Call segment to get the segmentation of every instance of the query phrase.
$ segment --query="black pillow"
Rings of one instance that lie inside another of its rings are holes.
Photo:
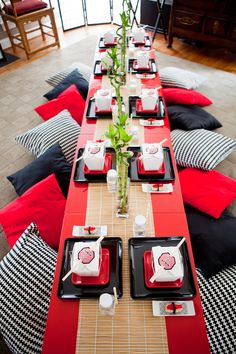
[[[58,97],[61,92],[62,94],[62,92],[73,84],[75,84],[78,90],[84,99],[85,100],[86,100],[88,91],[89,84],[88,82],[77,69],[75,69],[68,75],[54,88],[45,94],[44,97],[48,99],[49,100],[51,100]]]
[[[236,264],[236,218],[228,211],[226,209],[218,220],[205,214],[189,206],[185,205],[185,208],[192,245],[193,252],[196,265],[207,279],[229,266]]]
[[[221,123],[212,115],[201,108],[195,105],[188,106],[182,105],[172,105],[167,107],[170,124],[172,130],[175,129],[189,130],[200,129],[212,130],[222,127]]]
[[[70,178],[72,167],[70,163],[66,159],[63,153],[59,144],[57,143],[51,147],[43,154],[24,168],[9,176],[7,176],[8,180],[12,183],[18,195],[21,195],[28,189],[32,186],[50,175],[50,174],[55,173],[58,182],[63,193],[66,198],[67,196]]]

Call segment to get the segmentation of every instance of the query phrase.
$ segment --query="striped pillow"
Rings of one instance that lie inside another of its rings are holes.
[[[65,156],[69,162],[73,162],[74,155],[76,147],[77,141],[80,131],[80,126],[75,121],[67,110],[64,110],[54,117],[30,130],[23,134],[16,137],[16,141],[21,144],[31,152],[38,157],[42,155],[45,151],[56,143],[59,143]]]
[[[194,89],[201,85],[203,83],[207,81],[207,78],[199,74],[194,73],[190,71],[185,70],[173,67],[167,67],[163,69],[159,71],[159,73],[162,86],[167,87],[178,87],[186,89]]]
[[[199,168],[205,170],[212,170],[231,153],[236,146],[236,141],[232,139],[221,134],[210,131],[203,129],[196,129],[191,131],[187,131],[176,129],[171,132],[171,136],[176,160],[178,165],[185,167],[194,167]]]
[[[47,317],[48,309],[57,257],[57,253],[48,246],[41,238],[36,225],[31,223],[8,254],[4,257],[0,264],[0,330],[7,344],[13,353],[29,353],[40,354],[42,350],[42,346]]]
[[[78,63],[73,63],[69,68],[62,71],[52,76],[45,80],[47,83],[53,87],[55,87],[70,74],[73,70],[77,68],[78,70],[82,75],[88,82],[90,81],[90,77],[92,73],[92,68],[85,64],[77,62]]]

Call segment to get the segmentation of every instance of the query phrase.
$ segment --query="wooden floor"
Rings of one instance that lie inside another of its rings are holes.
[[[236,74],[236,53],[232,53],[228,50],[224,48],[210,48],[208,44],[200,48],[194,45],[188,44],[176,38],[174,39],[173,48],[167,48],[163,35],[157,33],[154,43],[154,48],[159,52],[175,56],[199,63],[225,71]],[[112,25],[98,25],[96,26],[89,26],[64,32],[60,29],[58,30],[61,44],[61,49],[65,47],[89,36],[94,34],[97,35],[113,27]],[[0,69],[0,74],[7,71],[8,72],[46,55],[51,51],[59,50],[56,46],[47,50],[37,53],[28,60],[26,58],[25,54],[21,49],[17,49],[15,54],[21,58],[21,59]],[[39,45],[41,41],[41,36],[31,40],[33,48]],[[7,49],[7,53],[13,53],[12,49]]]

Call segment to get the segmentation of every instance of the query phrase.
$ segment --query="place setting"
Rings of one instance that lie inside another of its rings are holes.
[[[122,297],[122,240],[118,237],[107,237],[101,236],[99,237],[90,237],[66,238],[64,245],[63,254],[58,291],[58,297],[65,299],[72,298],[97,298],[104,293],[112,293],[115,287],[117,298]]]
[[[128,37],[128,45],[129,47],[132,46],[138,47],[151,48],[151,39],[149,35],[147,35],[144,28],[138,28],[132,31],[132,35]]]
[[[98,47],[99,45],[99,49],[105,49],[113,47],[117,45],[117,37],[114,32],[115,31],[106,31],[102,37],[100,37]]]
[[[108,54],[107,52],[102,52],[104,53],[100,53],[100,59],[95,60],[94,69],[93,74],[99,76],[107,75],[107,70],[112,67],[113,63],[112,59],[111,58]]]
[[[99,142],[95,141],[87,141],[85,148],[80,148],[78,151],[74,175],[74,181],[77,182],[106,182],[107,172],[111,169],[116,171],[116,157],[114,149],[106,146],[106,141]]]
[[[171,155],[169,147],[162,146],[167,139],[165,139],[158,143],[147,144],[143,144],[140,146],[133,146],[128,148],[128,151],[132,151],[133,155],[130,159],[130,178],[132,182],[171,182],[175,180],[175,174],[173,166],[172,161]]]
[[[149,88],[147,89],[141,89],[141,96],[129,96],[129,114],[132,114],[132,118],[147,119],[153,118],[162,120],[166,118],[166,111],[164,103],[163,97],[158,95],[158,91],[157,88]],[[150,120],[148,125],[154,125],[154,122]]]
[[[141,74],[145,73],[150,74],[156,74],[157,72],[157,68],[156,63],[154,58],[150,58],[150,52],[141,50],[137,52],[136,53],[136,58],[129,58],[128,61],[128,72],[132,74]]]
[[[113,111],[117,105],[116,97],[114,96],[113,95],[111,90],[109,89],[101,89],[97,90],[93,97],[88,98],[88,103],[87,107],[86,116],[87,119],[103,119],[112,118],[112,115]],[[125,111],[125,106],[123,103],[123,111]]]
[[[179,300],[192,300],[196,294],[196,291],[187,245],[185,241],[185,237],[179,236],[173,236],[169,237],[135,237],[129,239],[130,270],[131,276],[130,280],[131,284],[131,295],[133,299],[140,299]]]

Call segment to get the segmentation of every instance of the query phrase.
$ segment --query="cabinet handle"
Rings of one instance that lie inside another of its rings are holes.
[[[196,24],[200,22],[195,20],[192,19],[192,18],[185,16],[187,17],[176,17],[177,21],[181,24],[191,26],[194,24]]]

